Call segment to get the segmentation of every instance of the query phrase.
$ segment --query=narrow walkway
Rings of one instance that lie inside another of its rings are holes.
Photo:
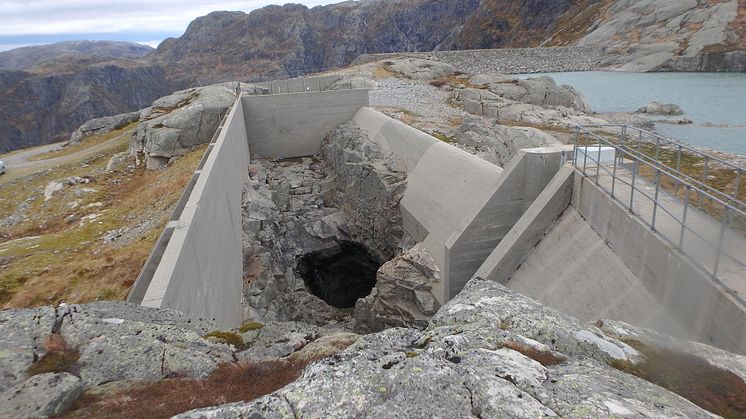
[[[635,182],[636,189],[632,199],[632,211],[647,224],[651,225],[655,211],[655,230],[674,248],[678,248],[682,236],[682,228],[679,220],[683,219],[684,202],[661,188],[658,199],[660,204],[656,210],[653,201],[639,192],[642,191],[651,198],[655,198],[655,184],[637,175]],[[717,249],[722,228],[721,224],[690,205],[687,210],[686,221],[686,228],[684,232],[682,251],[697,264],[711,274],[715,268],[717,257]],[[746,299],[746,239],[741,235],[726,227],[723,237],[722,252],[717,266],[717,277],[731,292],[739,296],[742,302]],[[614,183],[614,197],[625,207],[629,207],[632,190],[630,186],[618,180],[614,182],[612,176],[601,169],[598,184],[608,192],[612,191],[612,183]],[[617,168],[617,177],[630,184],[632,180],[632,172],[623,166]],[[596,172],[596,167],[588,167],[585,172],[590,175]],[[607,170],[612,171],[611,163]]]

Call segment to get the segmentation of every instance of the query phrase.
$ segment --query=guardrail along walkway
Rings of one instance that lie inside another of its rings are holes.
[[[709,274],[713,280],[719,283],[742,304],[746,304],[746,205],[742,199],[746,188],[741,187],[744,170],[715,156],[675,141],[633,127],[610,125],[577,127],[574,165],[584,176],[592,178],[594,182],[672,246]]]

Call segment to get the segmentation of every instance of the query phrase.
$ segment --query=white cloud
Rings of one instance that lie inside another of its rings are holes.
[[[133,32],[169,32],[182,33],[193,19],[217,10],[248,11],[274,3],[270,0],[206,0],[202,1],[162,0],[126,0],[115,2],[100,0],[3,0],[0,4],[0,14],[2,21],[0,28],[0,36],[18,36],[22,35]],[[311,7],[317,5],[334,3],[340,0],[300,0],[299,2]]]

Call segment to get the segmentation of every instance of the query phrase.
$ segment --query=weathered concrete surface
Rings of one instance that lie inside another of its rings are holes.
[[[320,152],[322,140],[334,127],[352,118],[359,109],[369,104],[368,90],[363,89],[322,92],[314,92],[260,96],[244,96],[242,100],[245,113],[245,128],[251,153],[265,158],[288,158],[314,155]]]
[[[686,337],[688,333],[684,325],[674,319],[667,309],[660,305],[634,274],[582,217],[571,206],[551,227],[535,248],[528,253],[518,269],[511,272],[493,273],[495,280],[504,281],[509,274],[508,288],[536,299],[547,306],[561,311],[584,321],[593,321],[603,318],[617,319],[642,326],[656,329],[675,336]]]
[[[574,175],[574,169],[570,167],[562,167],[541,193],[500,242],[479,268],[475,275],[479,277],[507,284],[510,277],[525,260],[554,222],[570,204]]]
[[[249,154],[242,102],[237,100],[201,171],[179,220],[168,223],[167,228],[174,227],[173,233],[142,301],[145,306],[177,309],[196,319],[214,320],[221,328],[237,327],[242,321],[241,298],[243,271],[243,256],[241,230],[241,190],[247,176]]]
[[[304,77],[298,77],[290,79],[275,80],[255,83],[255,85],[267,90],[265,94],[286,94],[310,92],[320,92],[330,90],[337,83],[342,81],[346,78],[338,74]]]
[[[573,205],[640,281],[661,306],[665,307],[677,321],[686,326],[690,339],[717,346],[738,353],[746,353],[746,334],[735,332],[746,330],[746,309],[719,284],[712,281],[711,276],[695,264],[694,260],[711,269],[715,259],[713,246],[704,244],[690,232],[685,237],[684,247],[687,257],[675,250],[669,241],[677,240],[681,226],[664,211],[657,211],[656,232],[637,218],[637,215],[650,222],[654,208],[651,201],[638,196],[634,201],[634,217],[628,209],[605,192],[611,189],[611,177],[602,173],[598,180],[603,189],[596,185],[595,180],[576,174],[573,196]],[[744,268],[738,257],[746,247],[742,238],[733,232],[726,232],[719,274],[720,280],[732,289],[743,291],[745,283],[743,279]],[[687,225],[715,244],[721,227],[692,209],[687,217]],[[683,211],[683,203],[671,196],[661,192],[660,200],[674,215]],[[616,182],[616,194],[620,197],[630,197],[629,187],[621,182]],[[638,187],[654,191],[654,186],[639,178]],[[617,170],[617,176],[627,176],[621,168]]]
[[[496,181],[487,185],[487,189],[480,195],[475,194],[478,204],[471,207],[468,212],[456,213],[459,217],[448,220],[454,223],[445,242],[444,270],[445,301],[455,296],[483,263],[559,170],[563,159],[563,153],[569,151],[567,146],[552,148],[544,148],[523,150],[509,163]]]

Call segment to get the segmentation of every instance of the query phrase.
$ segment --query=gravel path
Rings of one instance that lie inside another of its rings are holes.
[[[594,48],[582,47],[555,47],[551,48],[493,49],[422,52],[412,52],[381,54],[367,54],[359,56],[354,64],[358,64],[404,56],[431,59],[451,64],[458,70],[474,74],[515,74],[548,72],[589,71],[598,69],[603,56],[602,52]]]

